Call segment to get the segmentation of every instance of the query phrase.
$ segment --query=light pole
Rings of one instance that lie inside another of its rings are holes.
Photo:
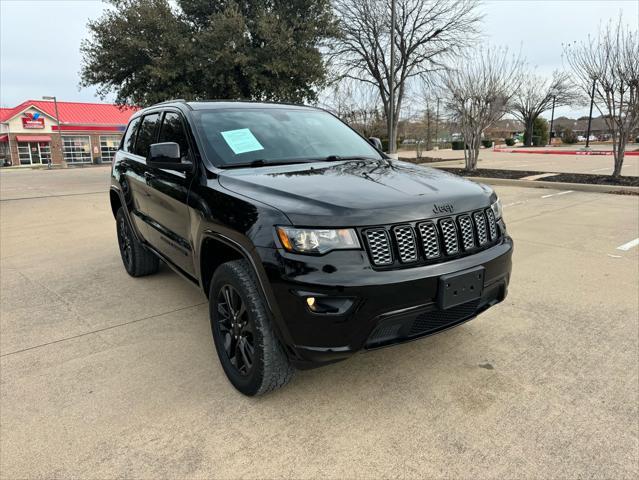
[[[594,98],[596,83],[596,79],[593,79],[593,86],[592,90],[590,107],[588,125],[587,133],[586,144],[585,148],[589,148],[590,135],[591,129],[592,114],[594,102]]]
[[[60,150],[63,157],[63,143],[61,127],[59,115],[58,111],[57,98],[54,96],[43,96],[42,99],[50,101],[53,100],[57,124],[60,143]],[[49,168],[51,168],[52,159],[53,151],[51,151],[50,155],[49,164]]]
[[[554,118],[555,103],[556,101],[556,95],[553,95],[553,99],[551,117],[550,127],[549,136],[549,146],[552,146],[553,126]]]
[[[394,139],[394,104],[395,100],[394,97],[395,53],[395,24],[396,0],[391,0],[391,26],[390,39],[391,43],[390,52],[391,57],[390,62],[389,94],[389,126],[388,130],[389,140],[389,153],[394,154],[396,150],[396,145]]]

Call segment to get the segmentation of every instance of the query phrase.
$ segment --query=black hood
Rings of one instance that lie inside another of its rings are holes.
[[[434,213],[435,205],[450,204],[454,213],[490,206],[492,190],[488,187],[439,170],[394,160],[354,160],[338,162],[327,162],[229,170],[224,171],[219,178],[221,185],[229,190],[260,201],[277,208],[286,214],[295,226],[356,226],[388,224],[445,216],[449,213]]]

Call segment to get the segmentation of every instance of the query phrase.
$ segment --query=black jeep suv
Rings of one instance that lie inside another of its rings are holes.
[[[137,112],[131,119],[112,165],[110,197],[123,264],[132,277],[156,273],[160,259],[207,294],[214,343],[225,373],[236,388],[246,395],[259,395],[286,384],[296,368],[309,368],[345,359],[356,352],[408,341],[450,328],[468,320],[505,298],[511,269],[512,239],[507,235],[498,198],[490,188],[441,171],[393,160],[327,111],[303,106],[259,103],[169,101]]]

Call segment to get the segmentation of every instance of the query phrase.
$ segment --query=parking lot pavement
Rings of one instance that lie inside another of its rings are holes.
[[[639,236],[639,197],[588,193],[500,187],[506,220],[516,244],[510,293],[506,301],[465,325],[416,342],[363,354],[338,364],[298,374],[290,386],[261,398],[247,398],[234,391],[226,380],[213,350],[205,297],[165,267],[155,276],[133,280],[123,270],[116,244],[115,227],[105,192],[0,202],[0,315],[0,475],[4,478],[159,478],[318,478],[406,477],[492,478],[636,478],[639,468],[638,414],[639,378],[638,313],[639,247],[617,249]],[[48,177],[50,192],[79,191],[81,187],[56,185],[68,177]]]
[[[613,157],[609,156],[583,155],[568,155],[534,154],[495,152],[490,149],[481,149],[479,159],[479,168],[550,172],[567,173],[580,173],[598,175],[611,175],[613,170]],[[429,151],[422,153],[426,157],[442,158],[446,160],[436,165],[463,167],[464,159],[463,151],[440,150],[438,151]],[[639,156],[625,156],[622,176],[639,176]],[[398,156],[408,158],[415,158],[417,152],[411,151],[401,151]],[[638,146],[634,144],[628,147],[629,152]]]

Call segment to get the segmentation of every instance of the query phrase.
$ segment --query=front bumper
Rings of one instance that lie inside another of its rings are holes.
[[[373,270],[364,251],[336,251],[320,257],[297,255],[274,249],[258,248],[281,318],[277,321],[291,361],[299,368],[309,368],[345,359],[359,351],[408,341],[438,332],[467,321],[505,298],[510,276],[513,241],[506,235],[499,243],[490,248],[472,255],[442,263],[419,267],[382,271]],[[439,279],[442,275],[463,271],[477,266],[484,266],[484,284],[481,298],[446,310],[438,310],[437,303]],[[318,314],[310,312],[305,299],[309,295],[352,299],[352,306],[339,314]]]

